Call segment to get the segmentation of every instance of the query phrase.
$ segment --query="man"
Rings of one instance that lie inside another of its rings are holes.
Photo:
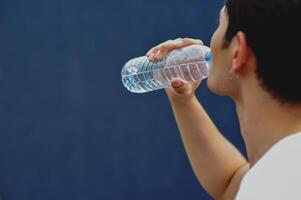
[[[299,26],[301,19],[301,0],[226,0],[224,5],[220,12],[219,24],[211,40],[212,60],[207,83],[210,90],[217,94],[231,97],[235,103],[242,135],[246,146],[248,159],[245,159],[235,147],[223,137],[210,119],[197,99],[194,93],[200,82],[189,84],[177,79],[172,80],[172,87],[166,90],[177,122],[186,151],[195,174],[205,189],[214,199],[259,200],[301,199],[301,155],[301,96],[299,67],[301,69],[299,51],[294,49],[301,47],[301,34]],[[147,54],[149,60],[154,61],[161,59],[173,49],[199,43],[201,41],[187,38],[180,40],[170,40],[151,49]]]

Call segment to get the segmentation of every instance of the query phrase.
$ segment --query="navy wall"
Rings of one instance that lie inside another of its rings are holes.
[[[207,46],[215,28],[218,13],[223,1],[193,0],[189,1],[173,0],[125,0],[0,0],[0,188],[0,199],[9,200],[51,200],[55,199],[74,200],[145,200],[162,199],[185,200],[210,199],[198,183],[192,171],[187,158],[167,99],[163,90],[142,94],[134,94],[127,91],[121,83],[120,73],[122,65],[131,58],[145,54],[149,48],[165,40],[180,37],[201,38]],[[197,93],[210,115],[227,137],[243,151],[243,146],[233,104],[229,99],[216,96],[208,92],[205,80]]]

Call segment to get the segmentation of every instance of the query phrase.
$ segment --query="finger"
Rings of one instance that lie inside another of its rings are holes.
[[[199,39],[185,38],[181,41],[183,41],[183,43],[192,44],[198,44],[203,45],[203,41]]]
[[[160,49],[155,53],[154,58],[155,60],[159,60],[160,58],[161,53]]]
[[[183,81],[182,81],[179,79],[172,79],[171,82],[171,86],[175,89],[180,87],[184,84]]]
[[[172,96],[174,95],[172,94],[179,94],[177,90],[179,89],[177,88],[180,88],[184,83],[181,79],[177,78],[173,78],[170,83],[171,85],[171,87],[169,87],[165,88],[165,90],[167,94],[169,97]]]
[[[176,48],[176,43],[181,42],[181,38],[178,38],[174,40],[167,40],[166,42],[162,43],[159,45],[158,44],[158,48],[162,51],[160,52],[169,51],[170,51]]]
[[[155,53],[150,53],[150,55],[148,57],[149,61],[153,62],[154,60]]]
[[[159,52],[156,56],[156,59],[159,60],[163,60],[166,56],[171,50],[167,51],[169,50],[161,51],[163,50],[159,50]]]
[[[146,56],[149,56],[153,50],[155,48],[151,48],[146,54]]]
[[[184,39],[180,37],[178,38],[177,38],[173,41],[178,42],[180,42]]]
[[[166,42],[160,45],[158,48],[161,52],[168,52],[174,49],[175,47],[175,46],[171,41],[167,41],[169,42]]]
[[[176,93],[180,94],[184,94],[185,92],[189,91],[189,86],[191,86],[187,83],[180,80],[179,83],[176,84],[175,87],[173,85],[173,89],[174,89]],[[177,82],[173,83],[174,84]]]
[[[177,46],[180,46],[183,42],[183,38],[178,38],[174,40],[174,44]]]
[[[164,58],[166,55],[168,53],[176,48],[176,46],[174,40],[168,40],[164,42],[149,50],[146,55],[149,56],[150,56],[151,53],[153,53],[155,54],[153,58],[156,60],[160,60]]]
[[[165,56],[171,51],[175,49],[175,45],[169,41],[167,42],[162,44],[158,46],[158,49],[155,54],[154,59],[156,60],[160,60],[164,59]]]
[[[180,42],[177,42],[176,44],[176,48],[180,48],[185,47],[187,46],[196,44],[197,45],[203,45],[203,44],[202,40],[197,39],[185,38]]]
[[[150,57],[148,57],[151,62],[155,62],[159,60],[160,60],[161,55],[160,57],[161,53],[160,50],[155,50],[157,51],[153,51],[149,56]]]
[[[168,53],[169,52],[160,52],[160,53],[157,58],[159,60],[163,60],[165,58]]]
[[[156,47],[151,48],[146,54],[146,56],[150,56],[150,54],[158,49],[157,45]]]

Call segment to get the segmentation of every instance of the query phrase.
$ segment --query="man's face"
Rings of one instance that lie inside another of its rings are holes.
[[[223,7],[220,12],[219,20],[219,24],[217,28],[212,37],[210,46],[211,48],[212,57],[211,64],[209,72],[208,81],[208,88],[213,92],[219,95],[224,95],[231,96],[234,89],[235,89],[235,85],[233,85],[235,81],[233,81],[233,76],[230,72],[231,67],[232,63],[232,59],[230,55],[231,47],[231,42],[227,48],[223,47],[224,42],[224,38],[228,25],[228,17],[225,10],[225,7]]]

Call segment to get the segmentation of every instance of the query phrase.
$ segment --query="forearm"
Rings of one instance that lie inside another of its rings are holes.
[[[207,192],[214,198],[220,198],[226,190],[232,178],[237,170],[247,163],[245,159],[235,147],[227,140],[222,136],[205,111],[196,98],[194,96],[191,100],[184,102],[178,102],[170,100],[175,117],[179,128],[186,152],[187,152],[189,160],[196,175],[199,181]]]

